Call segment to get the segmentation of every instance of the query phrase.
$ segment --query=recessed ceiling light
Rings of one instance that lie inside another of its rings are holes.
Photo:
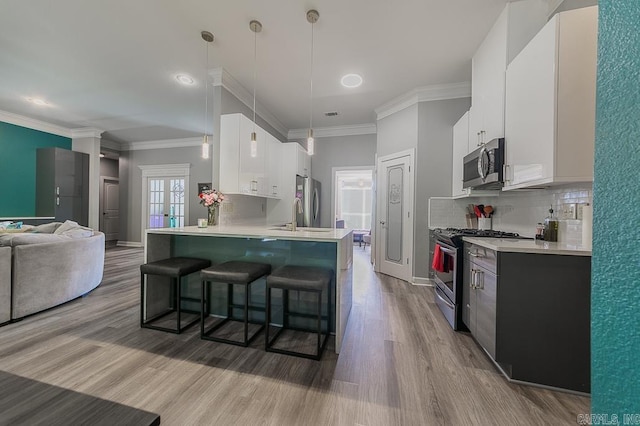
[[[27,98],[27,101],[39,106],[48,106],[49,104],[48,102],[42,99],[38,98]]]
[[[341,80],[341,84],[345,87],[350,88],[354,88],[358,87],[362,84],[363,80],[361,76],[357,74],[348,74],[344,76],[343,76]]]
[[[188,75],[184,74],[178,74],[177,76],[176,74],[176,78],[181,84],[188,85],[193,85],[194,83],[194,79]]]

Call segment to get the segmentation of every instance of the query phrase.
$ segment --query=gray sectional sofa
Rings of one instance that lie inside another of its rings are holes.
[[[88,293],[99,285],[102,280],[104,268],[104,256],[105,238],[103,233],[89,230],[88,236],[72,230],[66,236],[47,232],[18,234],[7,237],[0,235],[0,324],[27,316],[61,304]]]

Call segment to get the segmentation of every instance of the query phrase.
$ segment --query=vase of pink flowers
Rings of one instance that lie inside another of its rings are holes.
[[[216,225],[217,215],[217,209],[224,200],[225,196],[214,189],[210,190],[206,190],[202,191],[199,195],[200,200],[200,204],[204,205],[208,210],[207,224],[210,226]]]

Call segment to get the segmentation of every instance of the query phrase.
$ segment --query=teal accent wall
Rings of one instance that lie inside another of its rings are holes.
[[[0,217],[15,217],[22,216],[31,217],[35,216],[36,149],[47,147],[58,147],[71,150],[71,139],[11,124],[0,122]]]
[[[638,220],[640,216],[640,0],[599,0],[599,32],[596,127],[592,285],[592,414],[615,414],[622,425],[626,414],[640,413],[640,224]]]

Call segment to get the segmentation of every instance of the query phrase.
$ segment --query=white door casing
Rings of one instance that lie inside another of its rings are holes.
[[[151,180],[158,179],[184,179],[184,211],[182,216],[185,218],[184,225],[188,225],[189,209],[190,200],[189,187],[190,163],[182,164],[146,165],[138,166],[142,171],[142,183],[141,236],[141,241],[144,246],[145,240],[145,232],[149,225],[150,209],[150,188],[149,184]]]
[[[100,206],[101,210],[99,230],[105,234],[105,240],[110,241],[117,240],[119,235],[119,180],[116,178],[101,177],[102,184]]]
[[[376,267],[379,272],[410,282],[412,277],[413,227],[414,177],[414,150],[413,149],[378,158],[377,170],[378,188],[377,194],[376,253]]]

